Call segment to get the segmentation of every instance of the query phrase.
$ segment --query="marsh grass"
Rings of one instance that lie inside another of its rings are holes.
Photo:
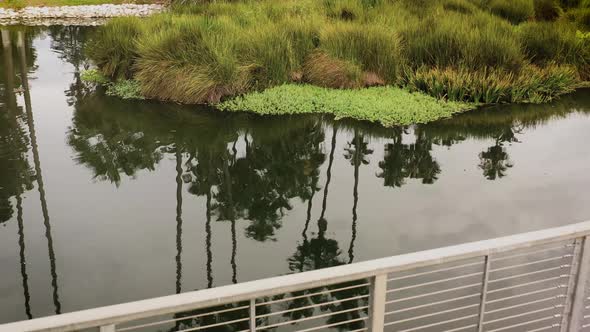
[[[530,65],[522,69],[520,73],[516,74],[493,68],[485,68],[475,71],[460,68],[456,69],[448,67],[443,69],[422,67],[409,77],[406,84],[410,90],[424,92],[437,98],[486,104],[505,103],[541,103],[550,101],[561,95],[571,92],[580,85],[575,68],[568,66],[561,66],[552,64],[542,68]]]
[[[541,65],[549,63],[567,64],[575,66],[583,71],[588,65],[590,60],[590,41],[579,37],[577,30],[572,26],[566,23],[558,24],[547,22],[530,22],[519,27],[519,36],[525,53],[532,62]]]
[[[94,37],[86,47],[86,51],[100,69],[103,74],[114,79],[125,77],[127,78],[132,76],[132,67],[138,56],[137,51],[137,46],[138,38],[144,34],[144,26],[138,17],[122,17],[112,24],[108,24],[97,31]]]
[[[144,97],[183,103],[219,103],[232,97],[293,83],[305,83],[327,88],[356,89],[378,85],[405,87],[445,100],[484,103],[547,101],[580,85],[580,77],[588,79],[590,56],[589,38],[580,38],[579,26],[568,22],[579,20],[577,16],[567,16],[554,22],[539,22],[533,17],[541,15],[542,0],[319,0],[250,0],[246,1],[197,1],[172,6],[170,11],[145,19],[117,18],[98,30],[88,48],[89,55],[94,60],[102,74],[114,80],[133,79]]]
[[[534,4],[535,16],[536,19],[542,21],[554,21],[563,15],[563,11],[558,0],[534,0]]]

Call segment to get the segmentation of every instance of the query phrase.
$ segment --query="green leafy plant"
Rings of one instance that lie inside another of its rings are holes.
[[[139,82],[132,80],[121,80],[116,82],[107,84],[106,87],[106,94],[110,96],[115,96],[124,99],[145,99],[142,94],[141,89]]]
[[[107,84],[109,82],[108,78],[103,75],[96,69],[90,69],[82,72],[80,78],[84,81],[90,83],[101,85]]]

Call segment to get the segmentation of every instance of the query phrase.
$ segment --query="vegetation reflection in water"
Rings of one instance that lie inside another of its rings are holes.
[[[306,216],[296,248],[286,262],[290,274],[354,262],[359,220],[357,210],[364,202],[359,197],[360,170],[372,161],[379,169],[374,175],[385,187],[400,188],[412,178],[426,185],[435,183],[446,169],[434,157],[434,146],[452,147],[468,139],[489,139],[493,144],[478,154],[482,178],[493,180],[509,175],[513,163],[506,148],[508,144],[519,142],[521,133],[556,118],[567,117],[573,112],[589,113],[590,94],[582,92],[546,106],[515,106],[487,109],[424,125],[390,128],[353,121],[336,121],[324,116],[261,117],[247,114],[223,114],[173,105],[145,102],[128,102],[93,92],[80,79],[80,71],[88,65],[81,52],[87,30],[75,27],[54,27],[49,30],[53,50],[75,68],[71,85],[65,94],[74,111],[71,126],[66,134],[66,142],[74,152],[76,162],[91,170],[96,181],[109,182],[118,188],[145,170],[155,171],[169,156],[175,162],[176,204],[176,254],[174,258],[176,270],[175,293],[189,290],[183,288],[183,198],[188,194],[204,198],[206,263],[207,288],[214,286],[211,228],[214,221],[229,223],[231,236],[231,282],[237,283],[238,222],[247,222],[245,237],[260,242],[275,241],[285,215],[297,200],[307,205]],[[22,204],[22,195],[36,187],[39,195],[49,260],[54,312],[61,313],[60,282],[53,242],[50,214],[46,199],[38,148],[27,74],[35,70],[36,53],[31,44],[35,31],[2,31],[2,97],[0,127],[0,223],[17,222],[26,317],[33,318],[29,292]],[[262,302],[285,300],[282,304],[259,304],[256,312],[261,316],[275,305],[286,311],[283,317],[260,318],[259,325],[290,329],[280,323],[285,319],[299,319],[312,316],[315,309],[296,310],[317,303],[317,310],[342,313],[330,317],[329,324],[352,320],[366,315],[366,309],[346,311],[351,308],[366,306],[366,287],[359,281],[336,288],[348,287],[347,291],[329,292],[334,288],[309,290],[305,293],[285,294]],[[353,179],[350,233],[351,241],[345,245],[330,237],[330,226],[328,198],[331,190],[332,173],[338,147],[344,147],[342,157],[349,162]],[[213,322],[238,320],[248,316],[242,302],[216,309],[236,309],[225,314],[188,318],[205,312],[177,313],[171,331]],[[337,326],[343,331],[363,328],[362,321]],[[245,321],[220,330],[241,330],[248,326]],[[312,214],[312,204],[321,205],[319,217]],[[376,149],[383,149],[383,160],[375,160]],[[353,301],[337,301],[348,298],[359,298]],[[313,223],[318,232],[309,231]],[[380,147],[375,141],[387,142]],[[300,295],[322,293],[308,297]]]

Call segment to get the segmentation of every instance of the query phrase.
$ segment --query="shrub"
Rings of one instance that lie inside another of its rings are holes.
[[[558,19],[564,13],[557,0],[534,0],[535,18],[541,21],[554,21]]]
[[[94,34],[85,49],[87,54],[95,63],[104,75],[113,78],[130,78],[132,75],[132,68],[137,56],[137,41],[143,33],[144,29],[139,18],[133,17],[121,17],[112,20]]]
[[[533,0],[490,0],[489,5],[490,11],[494,14],[506,19],[514,24],[518,24],[527,20],[535,16],[535,9],[533,4]]]

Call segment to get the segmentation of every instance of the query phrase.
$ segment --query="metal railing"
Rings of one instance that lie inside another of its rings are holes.
[[[350,331],[458,332],[463,331],[511,332],[522,331],[590,331],[590,299],[586,290],[590,266],[590,221],[562,227],[380,259],[204,290],[1,325],[0,331],[77,331],[97,328],[101,332],[128,331],[291,331],[307,332],[331,329]],[[317,247],[317,254],[321,256],[321,247]]]

